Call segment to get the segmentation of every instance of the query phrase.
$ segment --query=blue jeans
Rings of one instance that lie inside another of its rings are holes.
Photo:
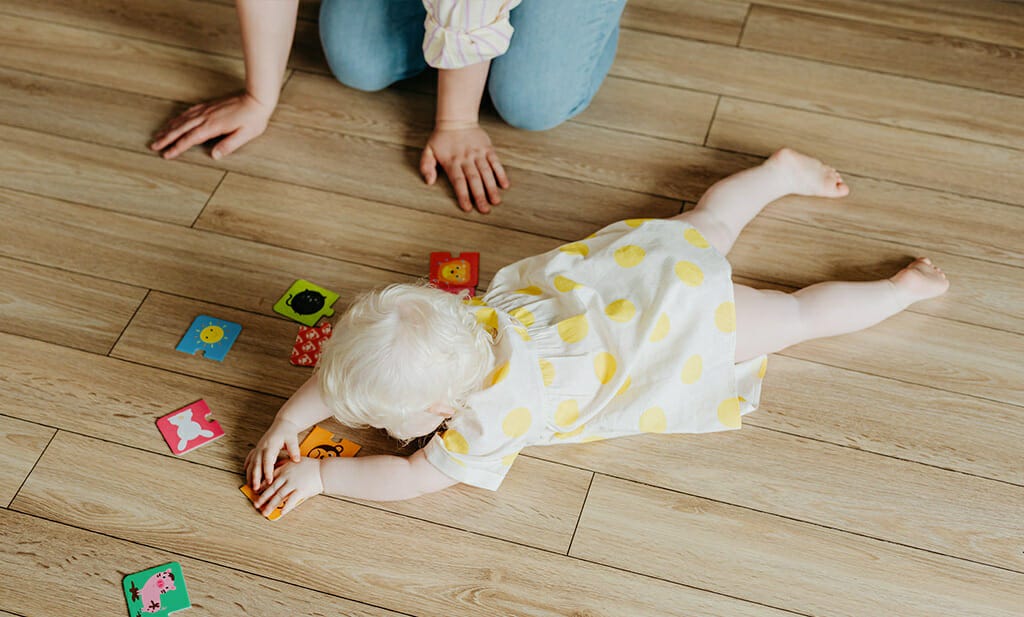
[[[488,92],[497,111],[509,125],[528,130],[544,130],[554,127],[584,110],[593,98],[610,69],[616,52],[620,17],[626,0],[524,0],[509,16],[515,30],[508,52],[492,61],[488,82]],[[328,63],[335,77],[347,86],[366,91],[380,90],[397,81],[413,77],[427,68],[422,52],[425,12],[421,0],[322,0],[320,16],[320,36]]]

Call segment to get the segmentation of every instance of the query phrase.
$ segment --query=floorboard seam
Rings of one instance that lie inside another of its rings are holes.
[[[28,474],[24,478],[18,489],[12,497],[10,501],[6,506],[7,509],[11,509],[11,507],[32,474],[41,459],[58,433],[60,432],[60,429],[56,429],[42,450],[41,450]]]

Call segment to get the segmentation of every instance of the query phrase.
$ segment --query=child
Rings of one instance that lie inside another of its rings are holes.
[[[645,432],[692,433],[740,428],[740,416],[756,408],[768,354],[806,340],[852,332],[871,326],[917,302],[944,293],[949,286],[944,273],[921,257],[890,278],[868,282],[826,282],[791,293],[758,290],[732,283],[726,255],[744,226],[767,204],[788,194],[841,198],[850,192],[835,169],[788,149],[781,149],[762,164],[715,183],[692,211],[664,220],[630,220],[613,224],[585,239],[499,270],[483,300],[464,299],[432,288],[399,284],[359,299],[341,319],[315,373],[280,410],[275,421],[246,460],[247,481],[262,492],[255,504],[266,514],[287,498],[286,512],[300,500],[322,492],[370,500],[401,500],[461,483],[496,490],[519,451],[529,445],[584,442]],[[298,457],[297,433],[333,414],[344,424],[379,427],[401,440],[429,434],[445,421],[447,426],[411,457],[375,456],[316,460]],[[275,470],[275,461],[283,448],[291,457]]]

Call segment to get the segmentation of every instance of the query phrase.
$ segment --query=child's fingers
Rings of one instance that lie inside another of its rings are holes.
[[[272,457],[266,454],[265,453],[263,461],[263,467],[264,477],[267,481],[271,480],[274,476],[274,470],[276,459],[276,454]]]
[[[467,212],[472,211],[472,205],[467,184],[460,165],[456,163],[444,167],[455,192],[458,204],[461,209]]]
[[[281,512],[282,517],[299,505],[304,500],[297,497],[297,491],[291,491],[284,495],[283,498],[285,504]]]
[[[500,191],[496,183],[493,170],[485,159],[478,159],[476,163],[487,194],[488,199],[491,205],[499,205],[501,201]]]
[[[162,150],[171,144],[175,142],[178,138],[199,126],[206,120],[201,115],[200,117],[192,118],[169,128],[165,133],[158,135],[151,147],[155,150]]]
[[[301,455],[299,445],[296,437],[291,439],[287,440],[285,446],[293,461],[297,463],[301,461]]]
[[[286,481],[280,480],[275,482],[262,493],[260,499],[262,503],[258,506],[264,514],[271,512],[283,501],[283,498],[287,491],[283,490],[286,485]]]
[[[483,182],[481,178],[480,173],[474,161],[470,160],[463,163],[463,173],[467,179],[472,196],[478,210],[482,213],[488,213],[490,208]]]
[[[250,485],[254,490],[257,490],[262,480],[262,453],[257,452],[250,466],[252,478]]]
[[[232,153],[250,140],[249,134],[241,129],[239,129],[228,135],[213,148],[211,155],[213,159],[218,160]]]

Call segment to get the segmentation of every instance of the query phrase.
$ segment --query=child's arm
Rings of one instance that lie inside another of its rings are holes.
[[[285,403],[279,411],[273,423],[247,457],[245,465],[248,484],[257,491],[262,481],[272,479],[274,466],[282,449],[286,449],[292,461],[298,462],[300,458],[298,439],[299,432],[331,416],[332,412],[323,403],[319,389],[317,375],[313,375]]]
[[[287,462],[277,469],[274,480],[254,503],[266,516],[284,499],[289,500],[281,514],[287,513],[303,500],[320,493],[376,501],[399,501],[438,491],[458,483],[437,469],[429,462],[422,449],[408,457],[385,455],[351,458],[304,459],[297,463]]]

